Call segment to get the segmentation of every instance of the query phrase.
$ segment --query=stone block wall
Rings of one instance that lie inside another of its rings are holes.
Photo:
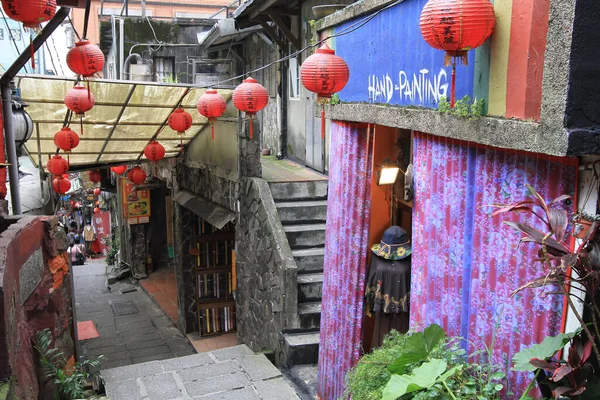
[[[257,178],[247,178],[243,182],[239,220],[236,231],[237,275],[238,284],[236,301],[237,305],[238,336],[254,351],[274,351],[278,365],[283,360],[283,347],[279,334],[286,329],[298,328],[297,299],[297,269],[274,203],[268,184],[264,180]]]
[[[31,344],[37,332],[47,328],[51,331],[54,347],[59,348],[69,358],[75,351],[72,300],[72,284],[66,250],[67,242],[65,231],[59,228],[55,217],[21,217],[0,234],[0,304],[4,304],[0,311],[0,324],[3,328],[5,337],[0,339],[0,359],[4,353],[8,355],[11,383],[9,399],[53,399],[52,383],[45,379],[39,368],[39,356]],[[6,365],[5,360],[0,360],[0,365]]]

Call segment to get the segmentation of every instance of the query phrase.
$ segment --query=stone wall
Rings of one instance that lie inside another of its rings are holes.
[[[22,217],[0,234],[0,300],[4,307],[0,309],[0,325],[4,325],[5,338],[0,338],[0,357],[8,351],[8,363],[12,380],[8,399],[53,399],[53,383],[44,378],[39,366],[39,357],[32,345],[32,341],[36,333],[46,328],[50,328],[54,347],[58,348],[69,358],[75,353],[72,299],[72,283],[66,250],[67,246],[66,233],[58,226],[56,217]],[[6,360],[0,360],[0,365],[6,365]]]
[[[236,231],[237,277],[238,282],[236,299],[237,305],[238,336],[254,351],[274,351],[278,365],[283,360],[283,348],[279,333],[285,329],[292,329],[298,326],[297,303],[296,266],[282,226],[268,185],[264,180],[256,178],[244,179],[238,225]]]

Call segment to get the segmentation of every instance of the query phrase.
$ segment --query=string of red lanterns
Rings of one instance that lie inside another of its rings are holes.
[[[262,110],[268,103],[268,98],[269,98],[267,90],[254,79],[255,78],[247,77],[234,91],[232,97],[234,106],[245,113],[250,122],[249,131],[250,140],[252,140],[253,134],[253,125],[252,121],[256,115],[257,112]]]
[[[199,99],[197,105],[197,109],[200,114],[207,118],[211,126],[212,133],[211,137],[213,141],[214,139],[215,130],[214,125],[219,117],[225,112],[227,104],[225,100],[216,90],[212,89],[208,89]]]
[[[47,163],[46,166],[47,170],[53,175],[57,176],[61,176],[67,172],[69,168],[69,163],[65,159],[58,155],[54,155]]]
[[[89,180],[94,183],[98,183],[101,181],[102,177],[101,172],[98,170],[90,170],[88,173]]]
[[[300,76],[303,86],[308,90],[318,95],[317,101],[321,106],[321,136],[324,141],[325,135],[325,104],[329,103],[333,94],[342,90],[346,85],[349,79],[349,69],[345,61],[340,57],[335,55],[335,51],[329,48],[325,42],[316,52],[307,58],[302,65],[300,71]]]
[[[101,189],[99,188],[94,188],[93,193],[95,197],[96,195],[96,197],[100,195],[101,193]]]
[[[120,175],[124,173],[127,169],[127,166],[123,166],[125,165],[121,166],[115,166],[110,168],[112,172],[113,172],[118,175]]]
[[[65,194],[69,191],[71,187],[71,183],[69,179],[62,176],[57,176],[59,177],[54,178],[52,184],[53,190],[58,193],[61,194]]]
[[[452,66],[451,91],[450,106],[454,108],[455,96],[456,64],[461,63],[468,66],[468,57],[467,52],[480,46],[489,38],[493,31],[495,23],[494,7],[489,0],[429,0],[424,7],[420,16],[420,31],[425,41],[434,48],[446,51],[444,66]]]

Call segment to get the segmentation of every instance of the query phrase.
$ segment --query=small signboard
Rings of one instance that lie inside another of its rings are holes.
[[[151,215],[150,192],[147,190],[134,190],[134,185],[127,181],[126,179],[122,179],[122,191],[123,215],[125,219],[127,219],[129,225],[148,223]]]

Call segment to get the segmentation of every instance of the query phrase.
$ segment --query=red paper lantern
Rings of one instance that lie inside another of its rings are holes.
[[[342,90],[346,85],[349,79],[349,69],[345,61],[340,57],[335,55],[335,51],[331,49],[324,43],[315,53],[307,58],[302,65],[300,72],[301,81],[306,89],[318,94],[318,101],[321,105],[321,121],[322,139],[324,139],[325,133],[325,118],[324,105],[329,102],[332,95]]]
[[[55,155],[50,159],[46,165],[47,170],[53,175],[60,176],[64,174],[68,171],[69,167],[69,163],[65,159],[58,155]]]
[[[68,109],[74,112],[80,119],[81,133],[83,136],[83,119],[85,112],[86,112],[92,109],[95,103],[95,100],[93,95],[89,89],[79,84],[77,84],[72,88],[68,91],[64,98],[64,102]]]
[[[90,170],[88,174],[90,182],[97,183],[101,181],[102,177],[102,176],[99,170]]]
[[[79,142],[79,137],[74,131],[67,127],[63,127],[60,131],[55,134],[54,141],[55,145],[62,150],[66,152],[70,152],[70,151],[78,146]]]
[[[105,59],[104,55],[98,46],[91,44],[88,40],[84,39],[77,42],[75,47],[70,50],[67,54],[66,60],[69,68],[75,73],[84,77],[91,77],[96,73],[102,71],[105,63]]]
[[[76,206],[76,202],[74,200],[70,200],[69,203],[69,205],[72,207],[70,208],[74,208]]]
[[[158,142],[154,140],[145,146],[144,150],[144,154],[150,161],[156,162],[164,158],[165,154],[165,148]]]
[[[429,0],[422,10],[420,18],[420,30],[423,37],[428,44],[434,48],[446,51],[445,62],[446,67],[452,65],[451,96],[451,107],[454,107],[455,85],[455,70],[457,61],[468,65],[467,52],[482,45],[493,32],[495,21],[494,8],[489,0]]]
[[[93,191],[94,196],[99,196],[101,193],[101,189],[99,188],[95,188]]]
[[[2,7],[7,16],[12,19],[23,23],[26,28],[37,28],[42,23],[50,20],[56,14],[56,0],[2,0]]]
[[[235,107],[246,113],[250,120],[250,138],[251,140],[253,135],[252,120],[257,112],[263,109],[267,105],[269,96],[267,90],[254,79],[250,77],[246,79],[234,90],[232,98]]]
[[[184,135],[186,130],[190,128],[192,125],[193,120],[191,115],[182,108],[178,108],[168,117],[168,124],[170,128],[177,132],[180,136],[180,145],[182,153],[183,149],[182,135]]]
[[[100,205],[100,202],[98,201],[96,201],[95,205],[98,206]]]
[[[62,175],[62,178],[66,179],[70,179],[70,175],[67,173],[66,173]]]
[[[93,210],[94,214],[99,214],[101,211],[102,210],[98,207],[95,207]]]
[[[69,179],[66,179],[62,177],[57,177],[53,179],[52,186],[54,191],[60,194],[64,194],[68,192],[69,191],[71,187],[71,183]]]
[[[124,173],[127,170],[127,166],[115,166],[110,168],[115,174],[120,175]]]
[[[146,173],[141,167],[137,166],[135,167],[129,171],[128,176],[128,180],[133,183],[136,184],[141,184],[145,182],[146,178]]]
[[[216,90],[212,89],[208,89],[199,99],[197,105],[198,112],[205,117],[206,117],[211,125],[212,131],[212,140],[214,140],[214,125],[219,117],[225,112],[226,108],[226,101]]]

